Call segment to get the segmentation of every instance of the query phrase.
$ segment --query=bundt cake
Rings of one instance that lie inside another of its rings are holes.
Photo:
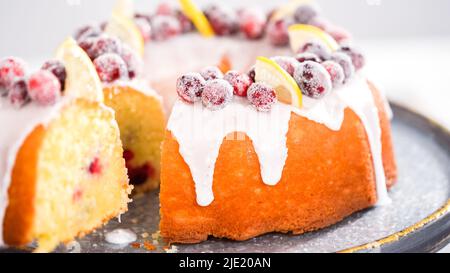
[[[267,34],[254,35],[241,23],[241,32],[249,39],[262,39],[258,41],[238,41],[237,36],[205,39],[193,33],[172,39],[174,46],[154,43],[147,63],[156,62],[156,55],[163,57],[168,66],[157,77],[152,73],[150,77],[154,87],[171,100],[170,92],[177,95],[168,123],[161,156],[160,227],[161,235],[170,242],[195,243],[207,240],[208,236],[238,240],[244,240],[270,232],[290,232],[298,234],[329,226],[360,210],[376,205],[390,203],[387,191],[395,182],[397,176],[390,129],[390,110],[383,95],[367,78],[364,71],[365,57],[350,42],[350,36],[343,30],[336,28],[321,18],[314,6],[293,2],[274,11],[263,28]],[[219,36],[228,36],[239,32],[231,11],[214,6],[205,10],[205,15],[214,33]],[[201,67],[219,63],[223,56],[227,57],[234,69],[223,74],[217,66]],[[176,69],[180,74],[175,80],[169,69]],[[244,19],[249,11],[239,10],[239,16]],[[201,28],[191,19],[202,33]],[[169,78],[173,85],[169,87]]]
[[[0,120],[5,129],[0,135],[0,245],[24,246],[36,240],[38,244],[36,251],[41,252],[51,251],[61,242],[69,242],[78,236],[82,236],[126,211],[132,187],[128,186],[128,180],[118,126],[114,118],[114,112],[103,104],[103,95],[100,81],[91,62],[82,49],[78,47],[75,41],[69,39],[60,48],[57,55],[59,59],[46,62],[39,71],[28,75],[24,62],[14,56],[0,61],[0,85],[3,95],[0,99]]]

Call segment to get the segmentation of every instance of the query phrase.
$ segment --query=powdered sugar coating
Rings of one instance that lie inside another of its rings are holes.
[[[298,62],[302,63],[306,61],[321,62],[321,60],[316,54],[308,52],[303,52],[305,53],[300,53],[295,56],[297,57],[295,57]]]
[[[361,69],[365,66],[365,58],[363,54],[359,49],[349,46],[342,46],[339,51],[344,53],[348,55],[351,59],[354,66],[357,71]]]
[[[61,89],[64,90],[65,82],[67,75],[66,70],[64,65],[61,61],[57,60],[49,60],[43,64],[41,68],[42,70],[46,70],[50,72],[57,77],[60,82],[61,86]]]
[[[77,29],[74,35],[75,40],[76,40],[79,42],[86,39],[87,38],[92,37],[96,37],[102,34],[102,30],[100,27],[93,25],[86,25]]]
[[[200,73],[205,80],[207,80],[222,79],[224,76],[222,72],[218,67],[214,66],[210,66],[203,68]]]
[[[304,52],[312,53],[316,55],[323,60],[327,60],[330,58],[331,52],[329,48],[325,45],[319,42],[308,42],[310,43],[306,43],[302,48],[301,47],[298,53],[306,53]]]
[[[27,81],[23,78],[19,78],[14,81],[9,90],[8,98],[11,104],[16,107],[19,108],[23,106],[29,102],[30,98],[28,94]]]
[[[265,32],[266,21],[266,17],[263,11],[259,9],[253,8],[244,8],[238,12],[239,18],[239,23],[240,31],[249,39],[257,39],[262,38]]]
[[[139,57],[135,51],[131,49],[128,45],[123,45],[122,50],[120,56],[125,62],[127,66],[128,71],[128,75],[130,79],[133,79],[140,75],[142,72],[144,64],[143,65],[143,60]]]
[[[288,27],[290,23],[288,19],[280,19],[269,23],[266,30],[267,31],[267,35],[271,44],[277,46],[284,46],[288,44],[289,40]]]
[[[286,56],[278,56],[270,58],[274,61],[282,68],[292,76],[293,76],[294,72],[296,67],[299,63],[295,58]]]
[[[202,97],[202,102],[205,107],[210,110],[214,111],[222,109],[226,107],[231,101],[233,97],[233,87],[226,81],[222,79],[214,79],[216,80],[211,80],[207,82],[203,90]]]
[[[351,34],[345,29],[341,27],[337,26],[330,26],[327,30],[328,34],[332,36],[339,44],[342,44],[343,42],[351,40],[352,38]]]
[[[26,63],[22,59],[14,57],[9,57],[0,61],[0,96],[6,95],[8,89],[14,81],[16,79],[25,76],[27,68]]]
[[[105,83],[111,83],[120,80],[128,80],[129,78],[128,73],[127,66],[124,60],[118,55],[109,53],[110,54],[105,54],[100,56],[94,60],[94,65],[96,69],[101,81]]]
[[[322,64],[326,70],[327,70],[330,75],[333,87],[334,88],[342,86],[345,80],[345,76],[343,68],[337,63],[333,61],[327,61],[322,63]]]
[[[215,34],[221,36],[228,35],[236,33],[239,29],[238,17],[235,11],[231,8],[227,6],[223,5],[212,4],[207,7],[204,11],[204,13],[211,25],[213,29]]]
[[[28,93],[31,99],[37,103],[43,106],[47,106],[55,104],[61,96],[61,86],[58,78],[50,72],[45,70],[39,70],[31,75],[28,80],[27,85],[28,89]]]
[[[86,51],[90,58],[93,60],[102,55],[110,53],[119,54],[121,53],[122,47],[122,43],[118,38],[112,37],[106,35],[102,35],[94,39],[92,44],[90,48]]]
[[[238,96],[245,97],[247,96],[247,91],[250,86],[253,82],[250,77],[246,74],[243,74],[237,71],[232,70],[232,71],[227,72],[224,77],[224,80],[228,81],[233,87],[234,91],[234,94]]]
[[[266,112],[270,111],[272,107],[277,101],[276,93],[274,89],[268,85],[263,83],[259,82],[251,85],[247,93],[247,97],[249,101],[258,111],[262,112]]]
[[[180,23],[177,19],[176,17],[168,15],[157,15],[152,18],[151,25],[153,32],[153,39],[159,41],[163,41],[171,38],[180,34],[181,32],[181,27]]]
[[[294,17],[296,23],[301,24],[308,24],[318,15],[318,11],[317,10],[314,6],[310,5],[301,5],[295,10]]]
[[[178,78],[176,87],[179,97],[184,101],[189,103],[193,103],[198,101],[201,99],[202,95],[206,82],[202,76],[198,73],[187,73]]]
[[[331,78],[329,74],[325,68],[320,64],[315,62],[307,61],[300,64],[295,71],[294,78],[302,91],[303,94],[307,96],[315,99],[319,99],[332,90],[332,85]]]
[[[355,72],[355,68],[352,62],[352,60],[347,54],[340,52],[336,52],[331,55],[331,60],[336,62],[343,68],[345,76],[345,81],[343,82],[346,82],[354,76]]]

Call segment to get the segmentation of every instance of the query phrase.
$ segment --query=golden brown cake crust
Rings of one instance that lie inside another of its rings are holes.
[[[240,240],[244,240],[270,232],[291,232],[298,234],[322,228],[333,224],[355,212],[373,206],[376,202],[376,190],[372,159],[365,129],[356,114],[347,108],[341,131],[335,132],[324,126],[292,113],[287,140],[287,145],[289,152],[281,181],[274,187],[265,185],[261,178],[258,159],[250,139],[243,141],[224,140],[215,167],[213,190],[215,198],[211,206],[201,207],[197,205],[194,184],[189,168],[179,153],[179,145],[170,132],[167,132],[162,151],[161,200],[161,217],[160,228],[162,236],[170,242],[193,243],[204,241],[210,236]],[[392,184],[396,177],[395,163],[392,152],[386,150],[392,149],[389,124],[382,100],[376,99],[377,106],[381,114],[381,126],[383,134],[384,162],[387,173],[388,184]]]

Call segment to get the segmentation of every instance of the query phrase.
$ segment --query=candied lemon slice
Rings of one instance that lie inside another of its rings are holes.
[[[293,16],[297,8],[302,5],[308,4],[312,2],[312,0],[290,0],[290,1],[282,5],[277,9],[275,11],[269,20],[273,20],[273,21]]]
[[[272,86],[275,90],[277,94],[277,99],[281,102],[292,105],[301,109],[302,105],[302,93],[298,85],[294,79],[282,68],[274,61],[265,57],[258,57],[256,62],[255,69],[256,76],[255,77],[256,82],[262,82]]]
[[[67,75],[66,77],[64,94],[69,96],[85,98],[90,100],[103,102],[103,96],[102,85],[96,70],[91,60],[82,48],[80,48],[74,39],[68,37],[57,50],[56,54],[56,58],[63,62],[65,66]]]
[[[123,15],[117,14],[118,13],[113,13],[111,18],[106,26],[105,33],[116,37],[123,41],[126,44],[136,51],[140,56],[144,56],[145,43],[140,31],[133,21],[133,20]]]
[[[328,47],[331,51],[335,51],[339,49],[339,45],[333,37],[319,28],[311,25],[300,24],[296,24],[289,27],[288,30],[290,41],[291,49],[296,52],[305,44],[309,42],[315,42],[317,41],[322,43]]]
[[[214,31],[212,27],[203,12],[196,6],[192,0],[179,0],[183,12],[193,23],[197,29],[200,33],[201,34],[206,37],[211,37],[215,35]]]
[[[117,0],[113,8],[112,14],[116,14],[120,16],[123,16],[129,18],[133,18],[134,14],[134,5],[133,0]]]

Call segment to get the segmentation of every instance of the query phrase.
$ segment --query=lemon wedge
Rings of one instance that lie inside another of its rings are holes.
[[[120,16],[123,16],[129,18],[133,18],[134,14],[134,5],[133,0],[117,0],[113,8],[112,14],[116,14]]]
[[[271,20],[275,21],[281,19],[293,16],[297,8],[302,5],[308,4],[312,2],[312,0],[290,0],[290,1],[280,6],[273,14],[270,19]]]
[[[195,4],[192,0],[179,0],[183,13],[191,20],[197,29],[200,33],[201,34],[206,37],[211,37],[215,35],[214,31],[212,27],[204,14]]]
[[[256,82],[262,82],[267,84],[273,87],[277,94],[277,99],[281,102],[292,105],[298,108],[302,108],[302,93],[298,85],[294,79],[282,68],[274,61],[265,57],[258,57],[256,62],[255,69],[256,76],[255,77]]]
[[[319,28],[311,25],[300,24],[296,24],[289,27],[288,30],[290,41],[291,49],[296,52],[305,44],[309,42],[320,42],[327,46],[331,51],[335,51],[339,49],[339,45],[333,37]]]
[[[141,34],[138,28],[135,24],[132,19],[120,14],[113,13],[111,18],[106,26],[105,33],[116,37],[123,41],[126,44],[136,51],[141,57],[144,56],[144,52],[145,46],[144,39]]]
[[[103,102],[103,94],[101,81],[91,60],[82,48],[81,49],[73,38],[67,38],[57,50],[56,54],[56,58],[64,63],[66,70],[66,77],[64,94],[67,95],[78,98],[85,98],[90,100]]]

